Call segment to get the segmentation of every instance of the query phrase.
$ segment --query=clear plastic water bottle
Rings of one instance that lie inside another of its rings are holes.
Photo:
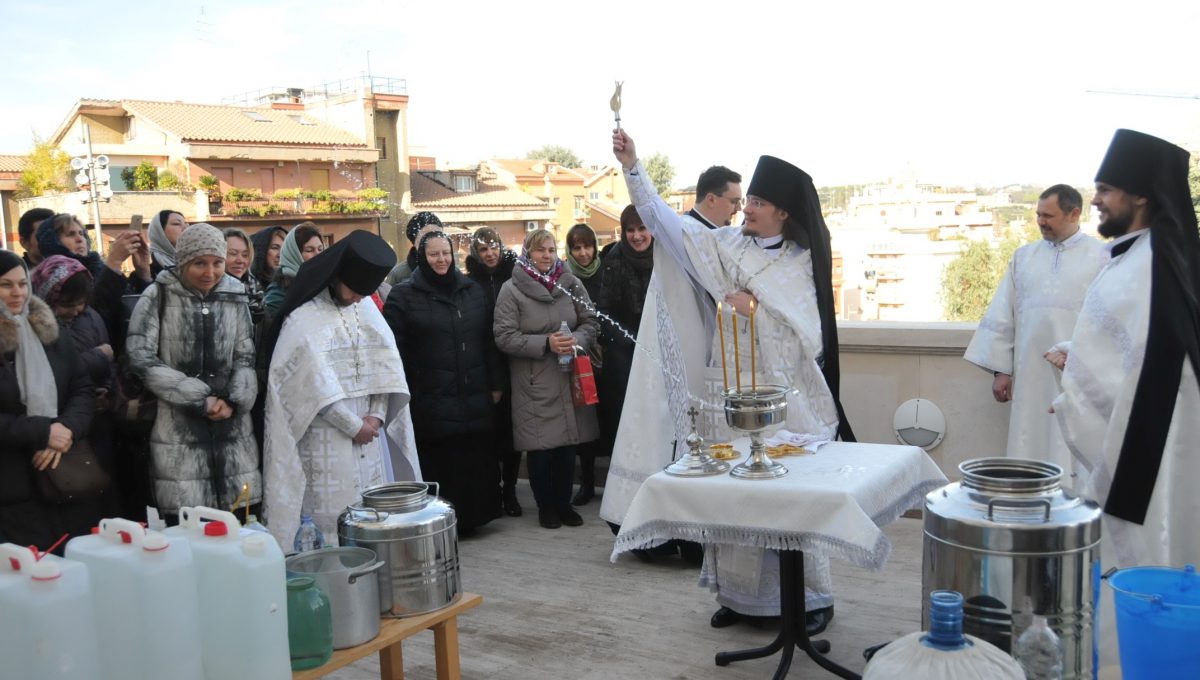
[[[249,530],[256,531],[263,533],[270,533],[266,526],[261,523],[255,515],[248,515],[247,521],[244,525],[244,528]]]
[[[565,372],[570,372],[572,368],[573,353],[571,354],[559,355],[558,359],[560,371]],[[565,335],[572,335],[568,325],[565,321],[562,321],[558,332]]]
[[[296,552],[301,553],[316,550],[323,548],[325,544],[323,534],[313,521],[311,515],[304,513],[301,516],[301,523],[294,540],[294,548]]]
[[[1063,648],[1060,640],[1053,630],[1048,627],[1045,617],[1034,614],[1032,623],[1019,637],[1015,646],[1015,656],[1025,673],[1027,680],[1061,680],[1063,672]]]

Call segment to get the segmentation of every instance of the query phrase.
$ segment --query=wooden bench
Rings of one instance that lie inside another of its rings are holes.
[[[322,677],[378,651],[380,658],[380,680],[404,680],[402,644],[404,640],[417,633],[432,628],[434,633],[436,669],[438,680],[461,680],[457,624],[457,615],[479,605],[484,600],[479,594],[463,593],[453,604],[432,613],[403,619],[385,618],[381,620],[380,634],[370,641],[355,647],[335,651],[328,662],[317,668],[293,672],[293,680],[310,680]]]

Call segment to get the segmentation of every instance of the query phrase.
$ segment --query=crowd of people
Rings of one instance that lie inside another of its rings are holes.
[[[377,236],[360,230],[328,245],[314,224],[223,232],[168,210],[154,216],[145,237],[134,229],[115,236],[102,258],[75,217],[34,209],[19,218],[23,256],[0,250],[0,541],[50,548],[64,535],[84,534],[103,515],[141,519],[148,504],[170,517],[184,506],[249,506],[287,550],[299,526],[310,519],[334,543],[337,517],[364,489],[390,479],[426,479],[455,505],[463,536],[500,516],[524,513],[515,493],[522,452],[543,528],[582,525],[576,507],[595,498],[595,458],[612,455],[599,516],[619,526],[643,480],[669,463],[674,452],[658,443],[685,440],[693,395],[718,403],[730,354],[771,382],[792,386],[785,426],[789,442],[808,447],[855,439],[842,403],[830,240],[812,178],[798,166],[762,155],[743,199],[739,174],[715,165],[698,178],[695,209],[679,216],[658,196],[626,130],[617,129],[612,142],[633,202],[620,216],[620,241],[603,248],[590,226],[574,225],[561,244],[544,228],[527,233],[518,256],[488,227],[474,232],[463,268],[438,216],[419,212],[405,229],[412,248],[404,262]],[[1018,250],[965,358],[989,372],[994,399],[1013,402],[1008,455],[1039,455],[1064,467],[1067,487],[1104,507],[1103,561],[1122,568],[1142,564],[1182,565],[1200,559],[1200,545],[1186,523],[1200,511],[1190,486],[1200,473],[1191,448],[1200,401],[1200,234],[1187,182],[1189,154],[1164,140],[1120,129],[1097,175],[1094,200],[1106,246],[1078,231],[1082,196],[1061,184],[1042,193],[1037,213],[1044,240]],[[768,550],[706,544],[700,581],[718,593],[713,627],[780,614],[778,554]],[[806,628],[815,635],[834,617],[828,558],[804,560]],[[757,325],[752,337],[737,323],[730,338],[715,330],[715,317],[728,311]],[[697,546],[670,541],[642,557],[699,551]],[[585,356],[595,368],[598,402],[583,387]],[[1116,648],[1109,606],[1100,623],[1110,652]],[[739,209],[745,220],[739,229],[726,229]],[[573,496],[576,458],[581,482]]]
[[[23,255],[0,250],[0,434],[7,442],[0,485],[0,541],[52,549],[62,537],[86,534],[102,517],[121,516],[144,521],[150,506],[171,524],[183,506],[249,507],[288,550],[302,517],[308,516],[335,543],[337,514],[366,488],[395,478],[433,481],[456,508],[460,536],[500,517],[524,514],[515,490],[523,451],[542,527],[583,524],[573,507],[595,498],[595,458],[611,453],[653,259],[652,239],[632,205],[621,216],[621,239],[601,251],[592,228],[577,224],[567,235],[562,259],[553,233],[543,228],[527,234],[519,255],[486,226],[472,234],[463,268],[438,216],[424,211],[411,218],[406,234],[413,247],[402,263],[380,237],[358,230],[330,245],[315,224],[222,230],[165,210],[153,216],[145,233],[132,228],[112,238],[103,256],[94,250],[87,229],[73,216],[34,208],[19,218]],[[577,354],[591,357],[599,381],[600,407],[574,403],[570,367]],[[572,496],[576,456],[582,460],[580,489]]]

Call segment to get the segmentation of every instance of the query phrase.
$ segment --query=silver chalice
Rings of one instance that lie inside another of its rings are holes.
[[[749,433],[751,441],[750,458],[731,469],[730,476],[746,479],[772,479],[784,476],[789,472],[785,466],[770,459],[763,441],[763,434],[766,430],[775,428],[783,424],[786,418],[788,388],[778,385],[759,385],[753,388],[731,389],[724,393],[726,422],[733,430]]]

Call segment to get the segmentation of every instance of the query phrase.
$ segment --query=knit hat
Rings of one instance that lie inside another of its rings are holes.
[[[409,241],[415,244],[417,235],[420,230],[425,227],[431,225],[443,226],[441,221],[434,213],[427,211],[422,211],[413,216],[408,223],[406,229],[406,235]]]
[[[90,280],[91,276],[86,267],[76,259],[61,255],[53,255],[43,260],[30,274],[31,286],[35,295],[50,305],[57,303],[62,286],[72,277],[82,272]]]
[[[179,237],[175,247],[177,264],[181,268],[197,257],[212,255],[224,259],[227,253],[225,238],[220,230],[206,223],[196,223],[187,227]]]

